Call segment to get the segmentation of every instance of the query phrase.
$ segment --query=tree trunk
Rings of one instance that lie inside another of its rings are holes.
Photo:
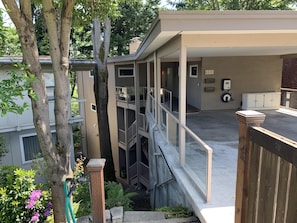
[[[99,133],[100,147],[101,157],[106,159],[104,171],[104,176],[106,181],[114,181],[116,180],[113,160],[111,143],[110,138],[110,132],[108,114],[108,79],[107,62],[107,58],[109,50],[111,25],[109,19],[106,20],[104,26],[104,44],[102,43],[101,38],[101,25],[99,19],[94,19],[93,26],[93,44],[94,58],[96,62],[96,67],[94,73],[94,88],[97,110],[97,116]]]
[[[72,176],[72,172],[70,164],[70,148],[71,144],[68,123],[69,101],[69,90],[68,69],[69,65],[68,58],[71,21],[74,4],[73,0],[64,0],[60,19],[58,19],[55,8],[50,0],[43,0],[44,14],[50,41],[50,52],[52,60],[55,82],[55,88],[54,92],[55,98],[55,113],[56,135],[56,146],[53,142],[50,125],[48,100],[45,82],[40,63],[36,37],[32,18],[31,1],[27,0],[23,0],[19,1],[20,7],[16,1],[8,0],[2,0],[3,4],[16,27],[22,47],[23,57],[23,63],[29,65],[29,70],[38,80],[38,82],[32,82],[31,85],[38,98],[37,100],[32,100],[33,119],[41,150],[49,171],[49,176],[51,187],[55,223],[65,222],[65,197],[63,187],[64,179],[68,176]],[[57,21],[60,21],[60,27],[57,26]]]

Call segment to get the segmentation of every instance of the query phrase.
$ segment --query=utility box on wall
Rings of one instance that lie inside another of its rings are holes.
[[[277,109],[280,107],[280,103],[281,93],[279,92],[266,92],[262,93],[243,93],[242,96],[242,109],[249,110],[258,110],[273,109]]]

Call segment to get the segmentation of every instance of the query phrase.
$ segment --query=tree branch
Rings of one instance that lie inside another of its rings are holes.
[[[20,0],[20,9],[22,14],[25,15],[27,20],[31,22],[32,22],[32,14],[31,1],[25,0]]]
[[[56,10],[53,4],[52,0],[42,0],[44,13],[44,17],[46,25],[50,43],[50,55],[55,55],[55,56],[51,58],[53,63],[58,63],[60,57],[59,44],[58,37],[57,20],[56,22],[57,17]]]
[[[105,22],[104,39],[104,59],[103,63],[106,64],[109,52],[110,44],[111,28],[111,20],[108,18],[106,18]]]
[[[93,23],[92,35],[93,45],[93,49],[94,59],[98,62],[102,63],[102,61],[100,59],[100,49],[102,44],[101,33],[101,24],[99,20],[100,19],[94,18]]]
[[[69,44],[71,28],[73,11],[75,2],[74,0],[65,0],[67,1],[63,1],[63,5],[61,15],[61,25],[60,44],[62,57],[68,59],[69,53]]]
[[[20,27],[24,27],[24,25],[25,21],[24,21],[19,8],[15,0],[2,0],[2,2],[5,7],[6,11],[17,28],[20,26]],[[30,3],[30,1],[26,1]]]

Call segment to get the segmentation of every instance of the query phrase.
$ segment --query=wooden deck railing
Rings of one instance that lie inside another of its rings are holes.
[[[265,120],[265,115],[259,112],[245,111],[241,111],[236,113],[240,123],[239,138],[237,179],[236,193],[235,216],[235,223],[277,223],[281,222],[288,223],[296,223],[297,211],[297,142],[291,140],[258,126]]]

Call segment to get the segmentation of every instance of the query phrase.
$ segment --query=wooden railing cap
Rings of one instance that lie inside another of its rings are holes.
[[[88,171],[98,171],[102,170],[105,165],[105,161],[107,160],[104,159],[92,159],[88,162],[87,167],[86,165]]]
[[[250,124],[252,123],[257,124],[263,123],[265,119],[266,115],[260,112],[259,112],[252,110],[244,110],[240,111],[237,111],[236,114],[239,121],[243,123]]]

